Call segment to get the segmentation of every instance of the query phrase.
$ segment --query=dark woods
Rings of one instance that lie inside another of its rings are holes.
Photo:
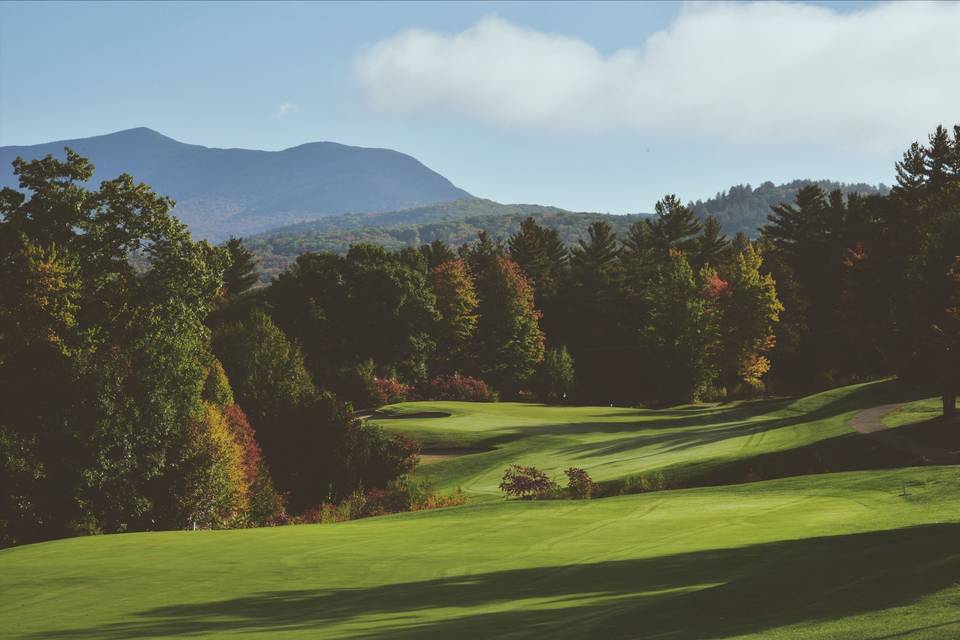
[[[407,399],[522,400],[616,404],[668,404],[800,392],[895,373],[911,384],[943,395],[946,413],[954,406],[960,344],[960,126],[951,133],[939,127],[926,145],[913,145],[897,165],[897,186],[886,196],[827,194],[814,185],[801,190],[795,203],[776,206],[757,240],[724,237],[715,219],[700,220],[673,195],[658,202],[655,216],[634,224],[622,238],[601,221],[570,251],[553,231],[528,220],[505,244],[482,234],[477,242],[454,249],[441,243],[394,252],[359,244],[343,255],[306,253],[266,288],[253,289],[255,260],[239,240],[220,247],[194,241],[169,211],[172,203],[126,175],[87,191],[92,165],[77,155],[14,164],[25,194],[7,188],[0,195],[0,386],[5,392],[0,408],[0,545],[88,532],[273,524],[324,505],[395,489],[416,462],[416,445],[352,419],[352,411]]]

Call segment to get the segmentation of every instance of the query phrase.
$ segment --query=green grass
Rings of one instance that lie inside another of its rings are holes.
[[[546,637],[663,638],[724,637],[745,634],[773,638],[863,638],[927,627],[911,637],[946,637],[960,633],[960,501],[960,474],[955,468],[934,467],[793,478],[749,485],[655,493],[590,501],[504,502],[345,523],[239,531],[135,534],[81,538],[0,551],[0,633],[26,638],[82,638],[181,637],[204,633],[259,634],[271,638],[296,637]],[[901,481],[908,482],[910,496],[899,496]]]
[[[505,450],[554,470],[584,458],[598,463],[584,466],[602,478],[613,479],[659,466],[737,465],[758,458],[796,455],[799,450],[834,448],[856,457],[855,446],[872,438],[848,433],[847,420],[856,408],[886,401],[883,384],[848,388],[797,401],[655,412],[605,408],[554,408],[518,405],[403,405],[396,411],[450,410],[453,418],[385,420],[436,445],[497,446],[501,449],[432,465],[438,478],[466,485],[479,498],[462,507],[334,524],[233,531],[166,532],[77,538],[0,551],[0,637],[102,639],[217,636],[279,638],[815,638],[943,638],[960,636],[960,469],[954,466],[913,467],[808,475],[743,484],[664,491],[585,501],[506,501],[489,496],[489,476],[504,460],[488,460],[470,470],[459,465]]]
[[[940,417],[942,413],[942,401],[940,397],[929,398],[907,403],[884,417],[883,422],[887,427],[897,427],[936,419]]]
[[[886,402],[893,390],[889,381],[836,389],[794,401],[768,401],[727,405],[656,410],[607,407],[566,407],[511,403],[418,402],[393,405],[384,409],[393,416],[409,416],[421,413],[447,413],[450,417],[399,417],[371,421],[387,429],[408,434],[428,448],[474,448],[486,450],[422,467],[420,473],[442,491],[459,487],[475,497],[499,495],[497,488],[505,466],[515,463],[540,467],[562,482],[564,469],[573,466],[585,468],[597,482],[645,478],[652,482],[680,486],[695,484],[698,478],[707,478],[734,463],[773,453],[789,451],[829,439],[852,437],[848,422],[858,410]]]

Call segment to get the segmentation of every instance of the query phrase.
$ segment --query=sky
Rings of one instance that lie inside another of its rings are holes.
[[[277,150],[319,140],[393,149],[412,155],[474,195],[508,203],[525,202],[612,213],[650,211],[658,197],[674,192],[684,200],[704,199],[732,185],[807,178],[892,183],[893,165],[905,148],[940,124],[960,124],[960,84],[951,79],[960,65],[960,2],[817,3],[438,3],[82,3],[0,2],[0,145],[33,144],[147,126],[180,141],[209,146]]]

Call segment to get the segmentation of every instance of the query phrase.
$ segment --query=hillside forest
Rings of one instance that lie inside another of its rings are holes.
[[[417,247],[437,240],[456,246],[473,241],[481,231],[494,239],[506,240],[518,231],[525,220],[531,218],[539,225],[555,231],[566,247],[574,248],[586,236],[588,227],[595,222],[605,222],[621,237],[625,237],[632,225],[649,214],[609,214],[571,211],[538,205],[505,205],[489,200],[471,197],[463,199],[393,212],[368,214],[357,213],[331,216],[275,229],[247,238],[246,245],[256,255],[261,281],[266,283],[292,264],[298,255],[308,252],[346,253],[353,244],[370,243],[396,250],[410,246]],[[755,188],[750,185],[736,185],[708,199],[688,203],[698,220],[705,223],[710,216],[716,218],[722,232],[731,237],[742,234],[752,239],[758,237],[760,228],[765,225],[772,206],[794,201],[800,189],[809,186],[817,186],[827,193],[839,190],[846,197],[853,193],[861,195],[885,195],[889,190],[885,185],[849,184],[824,180],[795,180],[781,185],[765,182]]]
[[[485,233],[456,247],[440,240],[393,249],[362,242],[341,253],[303,253],[265,287],[256,288],[256,258],[240,239],[218,246],[196,241],[170,212],[174,202],[125,174],[88,189],[94,167],[69,149],[66,159],[14,160],[20,188],[0,191],[0,375],[0,485],[0,546],[98,532],[255,526],[300,521],[359,497],[411,506],[451,499],[411,485],[406,478],[417,462],[417,444],[362,421],[357,413],[411,398],[657,406],[792,394],[894,374],[905,385],[941,395],[944,415],[955,413],[960,347],[960,127],[937,129],[896,162],[896,183],[888,193],[846,193],[811,184],[800,187],[793,202],[773,205],[758,237],[728,237],[717,217],[702,220],[675,195],[664,196],[651,217],[638,217],[623,231],[598,218],[572,249],[559,233],[529,216],[505,242]]]

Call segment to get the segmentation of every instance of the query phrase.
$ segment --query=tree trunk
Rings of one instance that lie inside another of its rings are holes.
[[[942,397],[943,415],[944,419],[953,419],[956,415],[957,410],[956,405],[957,391],[955,386],[952,385],[943,391]]]

